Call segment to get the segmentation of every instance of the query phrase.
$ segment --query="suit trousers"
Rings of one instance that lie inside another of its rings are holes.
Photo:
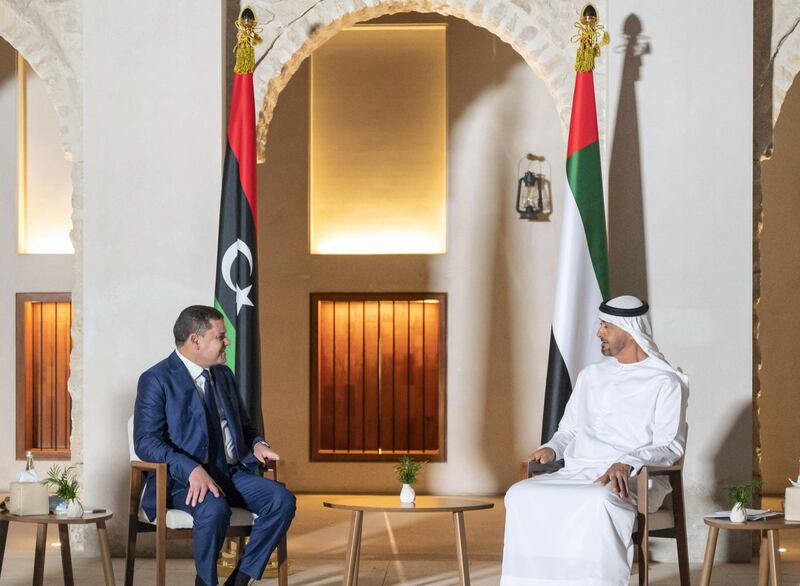
[[[220,483],[225,495],[217,498],[210,492],[194,507],[185,504],[188,487],[173,494],[171,507],[185,511],[193,516],[193,551],[197,575],[209,586],[218,586],[217,561],[231,517],[231,507],[244,508],[257,515],[251,532],[249,541],[240,560],[238,568],[240,572],[258,580],[262,575],[271,554],[291,524],[296,509],[295,496],[282,485],[272,480],[255,475],[244,467],[234,466],[229,469],[229,482]]]

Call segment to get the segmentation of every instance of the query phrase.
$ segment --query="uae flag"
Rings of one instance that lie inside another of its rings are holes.
[[[223,313],[228,337],[231,343],[227,351],[227,364],[235,374],[239,391],[252,424],[261,433],[263,429],[261,407],[258,301],[257,248],[256,222],[257,209],[255,130],[255,114],[253,80],[252,46],[248,47],[250,56],[243,69],[239,56],[240,48],[247,52],[240,34],[237,50],[237,64],[234,74],[222,184],[215,289],[215,307]]]
[[[600,347],[595,335],[599,325],[598,308],[601,302],[609,296],[608,254],[597,121],[592,70],[577,72],[569,132],[566,165],[567,187],[563,205],[564,210],[547,375],[542,433],[542,443],[547,442],[556,431],[578,374],[583,367],[602,358]]]

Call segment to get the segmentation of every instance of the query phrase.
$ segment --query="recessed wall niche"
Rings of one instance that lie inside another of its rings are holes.
[[[58,118],[47,94],[45,84],[21,55],[17,55],[16,79],[17,86],[18,166],[18,252],[25,254],[70,254],[74,251],[70,238],[72,205],[71,163],[66,159],[61,144]]]
[[[446,60],[446,24],[421,23],[417,24],[377,24],[359,25],[345,29],[313,53],[311,59],[310,140],[310,249],[312,254],[440,254],[446,250],[446,137],[447,131]]]

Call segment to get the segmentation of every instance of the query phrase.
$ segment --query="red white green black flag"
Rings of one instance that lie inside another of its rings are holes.
[[[573,40],[579,42],[576,64],[576,78],[566,158],[567,187],[563,203],[564,212],[546,384],[542,434],[542,442],[548,441],[556,431],[579,371],[586,366],[602,358],[595,334],[599,325],[597,315],[599,304],[610,296],[608,254],[597,120],[593,80],[594,58],[599,55],[600,46],[608,43],[608,36],[598,22],[595,8],[588,4],[576,26],[579,31]]]
[[[235,374],[239,391],[251,422],[261,433],[263,429],[261,405],[258,303],[258,277],[256,227],[257,209],[255,115],[253,83],[254,57],[253,45],[260,42],[253,13],[247,8],[235,25],[239,29],[227,139],[227,146],[223,172],[216,271],[215,307],[223,313],[228,337],[231,343],[227,351],[227,364]]]

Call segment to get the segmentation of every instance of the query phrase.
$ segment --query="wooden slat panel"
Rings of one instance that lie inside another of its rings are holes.
[[[24,334],[23,348],[17,350],[24,352],[24,366],[25,370],[24,381],[24,419],[21,423],[24,428],[24,451],[34,446],[36,425],[34,425],[34,415],[35,411],[34,398],[34,380],[35,376],[34,365],[34,334],[33,329],[34,303],[24,302],[24,324],[23,328]]]
[[[348,407],[349,399],[349,336],[348,315],[349,303],[345,301],[337,301],[334,305],[334,384],[335,388],[334,445],[336,450],[347,450],[349,442]]]
[[[424,345],[423,341],[424,329],[424,303],[420,301],[412,301],[409,305],[409,435],[409,451],[420,451],[424,449],[424,367]]]
[[[439,322],[441,309],[439,303],[425,303],[424,308],[424,407],[424,445],[426,450],[437,451],[443,446],[439,446],[439,381],[440,377],[439,368],[440,357],[439,340]]]
[[[364,447],[364,348],[363,342],[364,326],[364,301],[354,301],[349,303],[349,386],[350,390],[349,403],[349,450],[362,451]]]
[[[40,449],[55,449],[55,441],[54,426],[56,419],[54,411],[56,390],[55,355],[55,328],[56,324],[55,317],[55,303],[47,302],[41,304],[42,310],[41,335],[41,357],[39,367],[41,371],[42,388],[41,417],[42,424]]]
[[[41,448],[43,439],[42,433],[43,431],[42,410],[43,389],[41,360],[42,356],[42,334],[41,330],[42,314],[42,306],[39,302],[32,304],[32,341],[31,346],[32,362],[31,366],[32,378],[31,392],[32,396],[32,417],[31,417],[33,441],[30,448]]]
[[[394,416],[395,432],[394,450],[408,451],[409,405],[409,366],[408,362],[409,318],[409,301],[395,301],[395,337],[394,361],[395,367],[394,380],[395,384],[394,403],[395,412]]]
[[[379,446],[379,356],[378,350],[379,320],[379,305],[377,301],[365,301],[364,306],[364,336],[363,340],[364,350],[363,376],[364,382],[364,449],[372,451],[377,450]]]
[[[379,380],[380,388],[379,392],[380,400],[380,428],[379,432],[380,442],[379,448],[383,450],[394,450],[394,303],[390,301],[380,301],[379,306],[380,322],[380,375]]]
[[[55,445],[56,449],[69,449],[70,420],[70,399],[68,391],[69,364],[71,345],[70,331],[71,321],[71,304],[66,302],[57,302],[56,307],[56,384],[57,388],[56,397],[56,432]]]
[[[319,350],[318,373],[318,418],[319,448],[325,450],[332,450],[334,446],[334,374],[333,370],[334,358],[333,326],[334,320],[334,303],[329,301],[320,301],[318,305],[318,346]]]

